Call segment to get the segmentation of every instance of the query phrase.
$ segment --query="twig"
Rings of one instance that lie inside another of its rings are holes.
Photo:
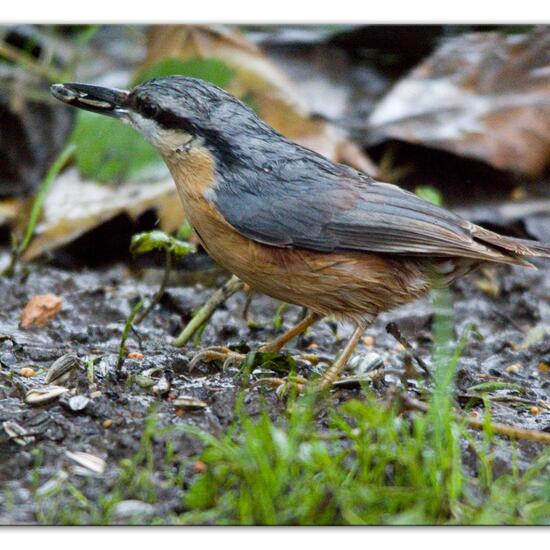
[[[550,433],[543,432],[525,429],[514,426],[498,423],[491,422],[490,428],[496,434],[508,437],[515,440],[524,440],[543,443],[550,444]],[[485,422],[483,418],[478,418],[471,415],[464,416],[460,415],[453,415],[456,421],[465,421],[468,426],[473,429],[483,431],[485,428]],[[407,408],[425,413],[429,412],[429,406],[426,404],[403,393],[402,400]]]
[[[136,318],[135,324],[140,324],[143,320],[157,303],[161,300],[165,292],[169,279],[172,267],[172,254],[170,250],[166,248],[165,253],[165,266],[163,278],[161,283],[157,291],[149,303]]]
[[[186,345],[196,331],[210,319],[217,307],[234,294],[244,288],[244,284],[237,276],[232,276],[222,287],[217,290],[197,312],[174,341],[174,345],[178,347],[182,347]]]
[[[417,351],[410,345],[408,341],[404,338],[395,322],[391,322],[386,325],[386,331],[397,340],[417,363],[421,368],[427,376],[431,377],[431,373],[427,365],[424,361],[419,355]]]

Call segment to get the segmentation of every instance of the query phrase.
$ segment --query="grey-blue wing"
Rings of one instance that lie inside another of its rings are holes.
[[[459,256],[500,261],[510,260],[507,254],[475,236],[476,226],[445,209],[437,206],[393,185],[379,182],[346,166],[333,164],[318,156],[286,162],[267,173],[258,182],[257,171],[250,171],[251,176],[216,187],[214,202],[225,219],[241,234],[258,242],[280,247],[292,247],[325,252],[344,250],[399,254],[415,256]]]

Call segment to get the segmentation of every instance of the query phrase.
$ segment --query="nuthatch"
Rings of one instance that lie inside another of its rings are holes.
[[[52,87],[53,96],[70,105],[117,118],[131,125],[161,153],[176,183],[186,217],[210,257],[257,290],[283,301],[307,307],[310,313],[303,321],[274,341],[263,346],[262,351],[277,351],[322,316],[331,315],[354,322],[356,328],[342,353],[325,374],[322,386],[330,385],[345,366],[366,328],[380,313],[411,301],[425,294],[436,280],[447,284],[486,262],[529,266],[526,257],[550,256],[550,245],[503,236],[483,228],[394,185],[382,183],[347,166],[337,164],[283,137],[257,117],[253,110],[217,86],[192,78],[174,76],[147,81],[130,92],[82,84],[57,84]]]

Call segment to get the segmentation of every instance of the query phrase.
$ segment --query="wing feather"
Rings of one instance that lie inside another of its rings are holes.
[[[326,252],[346,250],[421,256],[459,256],[476,259],[509,262],[516,260],[509,254],[486,239],[476,240],[476,226],[454,214],[394,185],[375,181],[366,175],[342,165],[337,165],[308,151],[308,155],[282,163],[257,181],[258,170],[251,170],[247,177],[241,177],[236,181],[226,181],[215,188],[214,202],[227,221],[240,233],[260,243],[281,247],[293,247]]]

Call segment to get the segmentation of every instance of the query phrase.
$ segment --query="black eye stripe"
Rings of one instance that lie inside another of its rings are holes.
[[[140,114],[146,118],[156,118],[160,111],[160,108],[157,103],[150,99],[146,97],[141,97],[137,96],[135,103],[135,108]]]
[[[177,130],[182,130],[188,133],[199,133],[200,129],[187,118],[183,117],[172,112],[172,111],[161,109],[155,118],[155,121],[166,129]]]
[[[197,133],[199,129],[187,118],[175,113],[170,110],[162,108],[159,104],[147,97],[137,96],[135,99],[134,105],[137,112],[144,117],[153,120],[165,129],[178,130],[182,130],[191,133]]]

